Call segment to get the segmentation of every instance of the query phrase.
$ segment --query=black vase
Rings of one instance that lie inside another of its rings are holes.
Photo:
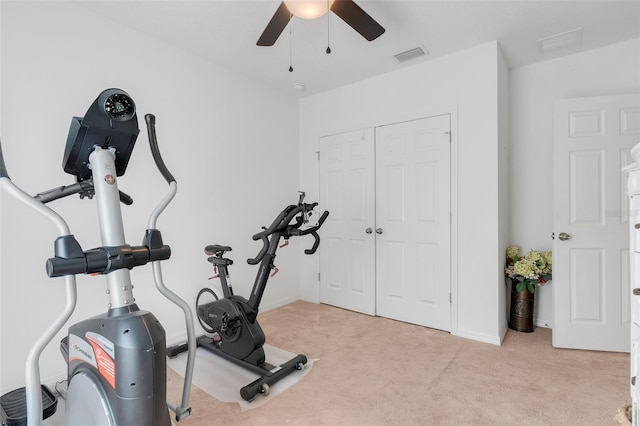
[[[515,283],[513,283],[511,293],[511,302],[509,328],[522,332],[534,332],[534,326],[533,322],[535,294],[530,292],[526,287],[521,291],[517,291]]]

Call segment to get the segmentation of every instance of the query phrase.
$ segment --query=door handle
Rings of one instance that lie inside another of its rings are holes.
[[[570,235],[564,232],[563,232],[559,234],[558,237],[561,241],[566,241],[570,239],[571,237]]]
[[[372,234],[373,230],[370,226],[369,228],[366,228],[365,231],[367,234]]]
[[[381,228],[377,228],[376,231],[377,234],[381,234],[383,233],[383,229]]]

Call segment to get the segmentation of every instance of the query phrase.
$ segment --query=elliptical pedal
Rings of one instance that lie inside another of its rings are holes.
[[[25,387],[21,387],[5,394],[0,397],[0,418],[2,426],[27,426],[27,415],[26,394]],[[55,414],[57,407],[57,398],[53,392],[45,385],[41,385],[43,411],[42,418],[46,419]]]

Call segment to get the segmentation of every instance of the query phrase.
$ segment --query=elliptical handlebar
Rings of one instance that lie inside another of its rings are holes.
[[[29,351],[25,366],[25,397],[28,423],[29,426],[35,425],[39,426],[42,421],[43,410],[39,364],[40,355],[47,345],[62,328],[71,316],[75,308],[77,299],[76,280],[74,275],[67,275],[65,279],[65,304],[61,313],[51,320],[47,329],[36,341]],[[51,221],[56,227],[60,236],[70,236],[70,230],[65,220],[54,211],[29,195],[12,182],[8,174],[5,164],[2,149],[0,144],[0,188],[16,199]]]
[[[197,345],[192,311],[188,304],[178,295],[165,286],[163,279],[160,262],[154,261],[152,265],[154,280],[158,291],[182,310],[184,314],[187,333],[188,356],[185,371],[182,395],[180,404],[167,402],[169,409],[175,413],[177,422],[189,416],[192,408],[189,404],[191,388]],[[151,214],[148,223],[147,233],[145,237],[145,244],[152,248],[156,245],[162,245],[162,239],[156,225],[158,217],[175,197],[177,190],[177,182],[165,164],[159,150],[155,126],[155,114],[146,114],[145,119],[150,147],[156,166],[169,185],[168,192],[160,203]]]
[[[152,154],[157,167],[167,182],[168,183],[177,182],[166,166],[159,151],[155,127],[155,115],[151,114],[145,114],[145,121],[147,125],[148,137]]]
[[[148,229],[155,229],[156,225],[157,219],[162,212],[173,199],[177,191],[177,181],[168,169],[160,153],[157,138],[155,124],[155,115],[151,114],[145,114],[145,120],[147,129],[150,148],[156,165],[158,169],[169,185],[169,192],[162,201],[151,214],[148,224]]]
[[[2,150],[1,141],[0,144],[0,178],[4,178],[5,177],[10,179],[5,164],[3,155]]]
[[[90,198],[94,196],[94,188],[92,179],[81,181],[71,185],[57,187],[47,191],[36,194],[33,198],[45,204],[52,201],[63,198],[70,195],[79,194],[81,198],[86,196]],[[119,191],[119,198],[122,203],[126,205],[132,205],[133,201],[132,197],[120,190]]]

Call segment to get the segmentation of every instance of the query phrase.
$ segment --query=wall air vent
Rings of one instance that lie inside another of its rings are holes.
[[[399,62],[403,62],[428,54],[428,51],[427,51],[421,47],[416,47],[418,48],[411,49],[407,51],[394,55],[397,61]]]

